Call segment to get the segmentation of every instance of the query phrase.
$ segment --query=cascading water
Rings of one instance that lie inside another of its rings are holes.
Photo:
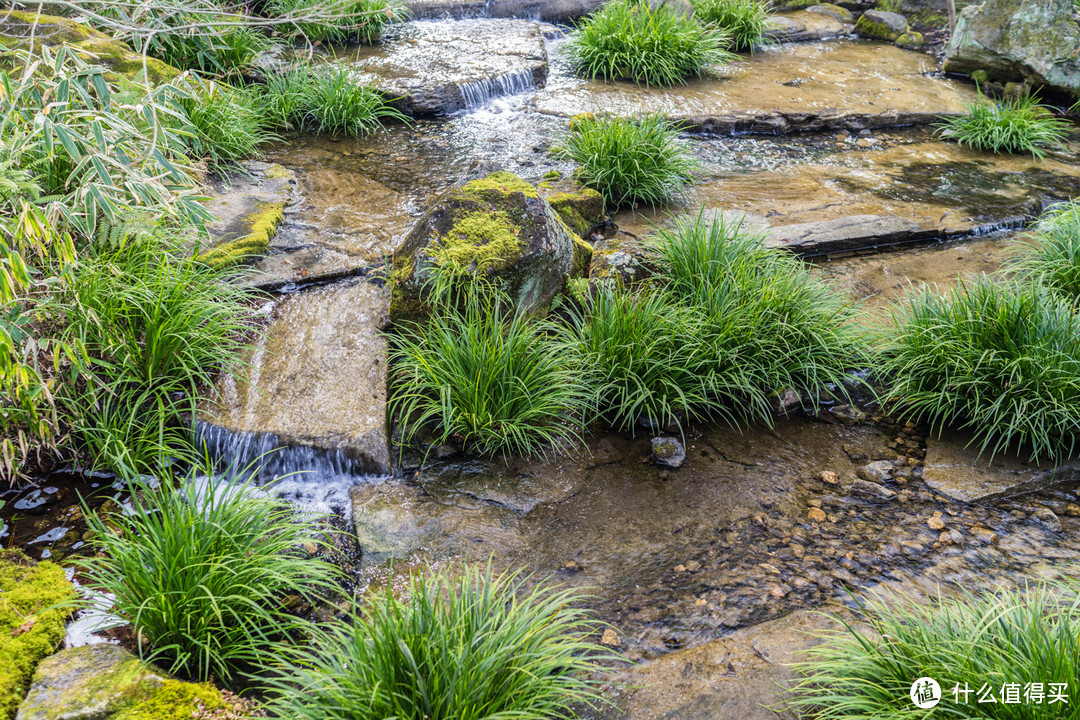
[[[496,98],[537,90],[537,86],[532,70],[521,70],[493,77],[457,85],[463,97],[466,110],[474,110],[484,107]]]

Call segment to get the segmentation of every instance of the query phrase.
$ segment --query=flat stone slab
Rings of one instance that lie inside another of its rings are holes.
[[[568,24],[574,20],[592,12],[602,4],[602,0],[413,0],[407,4],[414,19],[467,18],[511,18],[546,21],[551,23]]]
[[[834,42],[788,45],[759,51],[735,64],[714,69],[714,75],[665,89],[640,87],[628,81],[611,82],[590,81],[565,75],[552,76],[534,101],[538,111],[567,117],[586,112],[609,112],[623,114],[660,111],[694,131],[723,134],[750,132],[774,134],[808,130],[851,129],[926,124],[963,112],[966,104],[974,99],[974,88],[937,76],[937,62],[930,56],[879,43],[843,40]]]
[[[954,500],[971,503],[999,499],[1037,490],[1056,482],[1080,480],[1080,460],[1069,460],[1055,467],[1048,464],[1039,465],[1025,462],[1013,454],[997,455],[991,461],[987,455],[978,458],[977,447],[968,435],[953,433],[944,435],[940,438],[928,437],[923,478],[927,485]]]
[[[557,29],[526,20],[484,19],[453,22],[415,21],[394,25],[380,44],[358,47],[345,61],[355,65],[357,82],[371,85],[392,99],[395,106],[410,115],[439,115],[448,114],[481,104],[492,96],[510,94],[539,86],[546,80],[548,64],[544,41],[544,33],[558,33]]]
[[[218,219],[207,226],[211,241],[201,249],[207,250],[225,243],[251,235],[253,221],[269,206],[276,206],[283,209],[295,203],[298,199],[297,179],[294,173],[280,165],[262,162],[244,162],[242,174],[236,174],[224,179],[215,177],[210,181],[209,186],[212,196],[205,202],[207,209]]]
[[[262,337],[256,339],[254,353],[241,364],[243,380],[226,376],[220,383],[222,406],[215,413],[206,412],[204,420],[234,433],[251,433],[276,436],[278,444],[306,446],[341,453],[353,460],[361,471],[384,474],[391,471],[386,418],[387,344],[379,329],[388,311],[388,292],[359,278],[332,285],[313,287],[284,297],[273,310],[273,318]]]
[[[781,43],[810,42],[845,37],[852,33],[854,27],[829,14],[817,11],[802,10],[791,13],[773,16],[765,30],[765,36],[768,41]]]
[[[618,212],[614,219],[619,228],[636,235],[649,235],[652,225],[665,222],[669,214],[686,213],[686,207],[750,213],[767,217],[771,241],[806,257],[938,239],[943,240],[982,235],[998,229],[1020,228],[1043,211],[1047,204],[1080,195],[1079,135],[1067,148],[1038,162],[1029,155],[996,155],[975,151],[933,138],[928,130],[913,129],[902,131],[878,131],[868,138],[845,134],[825,143],[790,146],[791,159],[774,160],[780,141],[762,140],[757,148],[733,156],[708,149],[708,159],[720,158],[716,165],[707,166],[704,179],[689,191],[685,206],[655,210],[646,207]],[[869,145],[859,148],[855,138]]]

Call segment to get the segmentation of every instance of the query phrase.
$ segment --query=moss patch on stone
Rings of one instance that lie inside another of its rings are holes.
[[[189,720],[200,711],[225,710],[227,705],[220,691],[210,684],[194,684],[171,679],[157,685],[144,684],[137,695],[123,704],[109,720]]]
[[[256,211],[244,218],[250,229],[249,234],[235,240],[229,241],[199,255],[198,259],[214,267],[221,267],[253,260],[267,253],[270,242],[284,218],[285,202],[257,202]]]
[[[512,193],[521,193],[530,198],[538,198],[538,193],[535,187],[512,173],[505,171],[496,171],[484,178],[471,181],[460,189],[463,194],[487,201],[496,201]]]
[[[65,634],[65,624],[71,609],[51,607],[74,598],[74,592],[61,567],[49,562],[34,563],[17,551],[0,551],[0,659],[0,718],[14,718],[16,709],[28,690],[34,670],[40,661],[55,651]]]
[[[588,274],[590,262],[594,251],[593,246],[579,237],[574,236],[574,259],[570,275],[571,278],[578,278]]]
[[[921,32],[909,30],[898,37],[895,42],[898,46],[909,49],[912,49],[920,47],[924,44],[924,38]]]
[[[271,165],[265,170],[263,174],[265,178],[272,179],[293,178],[293,172],[281,165],[276,163]]]
[[[602,195],[589,187],[578,192],[568,192],[553,194],[546,199],[560,217],[575,234],[583,237],[587,236],[590,230],[603,219],[604,203]]]
[[[489,212],[470,212],[457,219],[450,231],[441,237],[431,251],[432,257],[438,264],[462,269],[473,268],[477,271],[500,270],[506,267],[518,257],[522,247],[518,235],[519,231],[504,211]]]
[[[180,75],[181,71],[155,58],[146,58],[145,65],[146,75],[145,79],[143,56],[122,43],[90,27],[67,18],[45,15],[38,17],[35,12],[15,11],[0,14],[0,37],[8,51],[29,49],[29,29],[36,21],[35,38],[37,43],[51,47],[70,46],[88,62],[101,65],[116,75],[131,80],[147,81],[152,84],[164,83]]]
[[[868,14],[864,13],[858,20],[855,25],[855,29],[857,34],[863,37],[891,41],[896,40],[902,33],[897,32],[891,28],[885,23],[874,19]]]

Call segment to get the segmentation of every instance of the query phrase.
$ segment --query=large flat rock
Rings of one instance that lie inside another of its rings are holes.
[[[959,433],[948,433],[939,438],[928,437],[924,471],[924,480],[928,486],[957,501],[966,502],[988,501],[1034,491],[1054,483],[1080,480],[1080,460],[1067,461],[1057,466],[1025,462],[1012,453],[995,456],[992,460],[986,454],[980,457],[970,436]]]
[[[999,229],[1020,227],[1043,211],[1047,204],[1080,195],[1080,165],[1076,161],[1080,145],[1075,138],[1069,147],[1040,161],[1026,155],[996,155],[976,151],[933,138],[928,130],[878,131],[871,138],[847,135],[820,144],[788,145],[786,158],[779,141],[762,140],[742,152],[725,154],[710,140],[699,144],[708,162],[704,178],[688,192],[686,206],[750,213],[768,218],[771,242],[806,257],[937,239],[944,240],[983,234]],[[619,212],[614,219],[621,228],[636,235],[649,234],[651,226],[687,209],[677,207],[655,210],[646,207]],[[868,145],[859,148],[856,138]]]
[[[438,115],[450,113],[481,104],[492,96],[508,94],[542,85],[547,75],[547,56],[544,44],[544,33],[558,31],[527,20],[485,19],[452,22],[414,21],[394,26],[379,45],[361,46],[343,61],[355,64],[357,82],[370,84],[388,96],[398,108],[410,115]]]
[[[873,42],[846,40],[788,45],[756,52],[736,64],[715,69],[714,75],[665,89],[640,87],[632,83],[589,81],[562,74],[550,77],[547,86],[537,94],[536,108],[541,112],[564,116],[597,111],[631,114],[641,111],[661,111],[695,131],[729,134],[739,132],[779,133],[846,128],[851,129],[935,123],[941,117],[959,114],[974,97],[974,89],[936,75],[936,61],[927,55]]]
[[[254,352],[243,364],[240,381],[228,376],[221,381],[222,407],[204,419],[231,432],[274,436],[281,446],[299,445],[339,453],[353,460],[356,470],[385,474],[391,470],[386,418],[387,366],[387,345],[379,329],[389,305],[385,290],[358,278],[331,285],[310,288],[284,297],[273,311],[274,315],[262,338],[257,338]]]

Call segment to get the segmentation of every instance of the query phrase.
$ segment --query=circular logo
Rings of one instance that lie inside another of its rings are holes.
[[[914,681],[910,690],[910,697],[913,704],[920,709],[929,709],[938,705],[941,699],[941,690],[937,681],[929,677],[921,677]]]

